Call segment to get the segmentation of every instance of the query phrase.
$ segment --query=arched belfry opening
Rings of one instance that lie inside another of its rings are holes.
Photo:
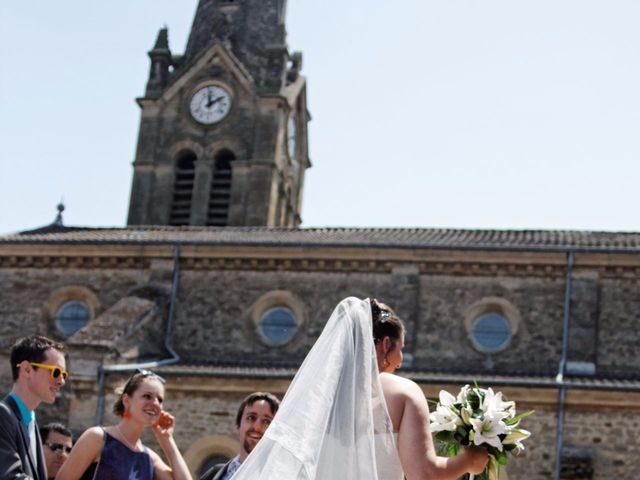
[[[227,149],[219,151],[215,158],[210,191],[207,220],[207,226],[227,226],[231,194],[232,174],[232,163],[236,158],[235,154]]]
[[[176,164],[173,194],[170,215],[170,225],[176,226],[189,225],[195,177],[195,164],[197,157],[192,151],[186,151],[179,154]]]

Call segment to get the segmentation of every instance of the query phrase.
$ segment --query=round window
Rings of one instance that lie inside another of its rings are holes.
[[[505,348],[508,344],[512,335],[512,330],[511,326],[505,317],[496,313],[485,313],[477,318],[473,323],[471,331],[471,336],[474,343],[481,350],[487,352],[496,352]]]
[[[291,341],[297,332],[298,328],[298,324],[295,316],[293,312],[287,308],[283,307],[276,307],[268,310],[263,313],[258,324],[258,329],[261,336],[269,345],[276,346],[281,346],[286,344]]]
[[[78,301],[68,301],[59,308],[56,315],[55,324],[58,329],[65,337],[69,337],[86,325],[87,325],[91,318],[91,312],[89,308],[85,303]]]

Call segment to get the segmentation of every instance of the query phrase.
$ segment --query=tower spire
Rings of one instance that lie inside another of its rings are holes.
[[[194,60],[214,42],[220,42],[245,65],[256,82],[258,89],[275,92],[281,88],[285,79],[288,56],[286,44],[285,13],[286,0],[200,0],[196,11],[184,57],[185,65]]]
[[[152,50],[148,52],[151,62],[149,77],[146,88],[145,96],[148,98],[158,97],[168,82],[170,74],[170,69],[173,64],[172,55],[169,47],[168,34],[168,29],[166,25],[159,30],[155,44]]]

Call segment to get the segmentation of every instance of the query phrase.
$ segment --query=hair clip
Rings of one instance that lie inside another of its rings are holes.
[[[385,323],[390,320],[391,314],[390,312],[385,310],[381,310],[379,316],[379,322],[381,323]]]

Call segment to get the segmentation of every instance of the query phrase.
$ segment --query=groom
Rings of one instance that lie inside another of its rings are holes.
[[[280,402],[273,394],[266,392],[254,392],[246,397],[240,405],[236,417],[236,428],[240,443],[240,453],[226,463],[215,465],[201,476],[200,480],[229,480],[258,443],[278,410]]]

